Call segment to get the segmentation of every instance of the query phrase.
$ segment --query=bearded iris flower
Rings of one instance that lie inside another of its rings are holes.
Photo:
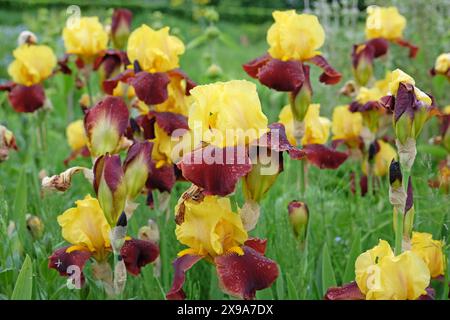
[[[68,24],[63,30],[63,39],[67,54],[74,54],[81,60],[83,64],[91,64],[97,56],[103,51],[107,49],[108,35],[104,27],[99,21],[98,17],[81,17],[80,19]]]
[[[397,255],[394,254],[389,244],[384,240],[380,240],[378,245],[362,254],[357,259],[355,263],[355,282],[336,288],[329,288],[324,298],[331,300],[405,300],[428,299],[432,297],[435,290],[428,288],[430,281],[430,272],[427,265],[421,257],[414,252],[409,250]]]
[[[403,32],[406,26],[406,20],[398,11],[397,7],[387,7],[369,6],[367,9],[366,29],[365,31],[367,40],[365,43],[359,44],[353,46],[352,58],[353,72],[358,84],[362,86],[366,86],[373,76],[373,59],[384,56],[388,51],[390,42],[409,48],[409,54],[410,58],[414,58],[417,54],[418,48],[407,41],[403,39]]]
[[[58,222],[62,229],[62,236],[70,245],[56,250],[49,258],[49,262],[48,267],[56,270],[63,276],[68,276],[72,274],[74,265],[82,270],[89,259],[92,258],[98,265],[105,265],[112,251],[110,236],[111,228],[97,199],[93,198],[88,195],[82,200],[76,201],[76,207],[66,210],[62,215],[58,216]],[[159,249],[155,244],[149,241],[138,240],[127,237],[122,247],[120,252],[128,272],[134,275],[138,275],[142,267],[149,263],[153,262],[159,255]],[[80,286],[84,284],[84,274],[81,272]]]
[[[363,127],[363,119],[362,114],[358,112],[352,113],[349,109],[349,105],[342,105],[334,108],[332,118],[332,126],[331,128],[333,136],[332,135],[333,144],[338,145],[344,143],[352,149],[356,149],[360,148],[362,141],[361,134]]]
[[[13,81],[0,85],[0,90],[4,90],[9,91],[8,98],[15,111],[20,112],[25,112],[29,113],[35,111],[43,106],[46,100],[44,88],[42,83],[54,73],[57,61],[54,52],[50,47],[43,45],[24,43],[13,51],[14,61],[8,66],[8,72]]]
[[[335,84],[340,81],[342,75],[332,68],[318,50],[323,44],[325,40],[325,33],[316,16],[307,14],[298,14],[293,10],[286,11],[274,11],[273,15],[275,22],[267,32],[267,41],[270,47],[267,54],[242,66],[248,75],[259,80],[264,85],[278,91],[290,92],[290,101],[294,118],[300,124],[295,124],[297,140],[300,140],[303,134],[301,126],[308,107],[311,102],[312,91],[309,76],[309,67],[303,63],[309,62],[318,66],[324,70],[319,80],[326,84]]]
[[[216,196],[205,196],[199,193],[193,198],[186,193],[181,197],[176,209],[176,215],[177,226],[175,232],[178,240],[189,248],[179,252],[178,257],[173,263],[175,274],[172,287],[165,297],[169,299],[185,299],[185,294],[182,288],[186,277],[185,273],[196,263],[203,259],[211,263],[215,266],[222,290],[231,295],[243,299],[253,299],[256,291],[269,287],[277,279],[279,272],[277,264],[264,256],[266,244],[264,240],[249,238],[238,215],[232,211],[229,199]]]

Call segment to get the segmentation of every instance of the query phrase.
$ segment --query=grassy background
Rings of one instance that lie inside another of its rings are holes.
[[[375,196],[358,197],[349,192],[350,172],[360,165],[349,160],[336,171],[320,170],[312,166],[308,172],[309,183],[304,198],[299,198],[296,182],[300,163],[285,158],[285,169],[262,203],[262,216],[257,228],[250,235],[269,239],[267,256],[279,263],[281,275],[272,287],[258,293],[258,298],[293,299],[320,299],[329,284],[346,282],[353,278],[352,267],[354,255],[375,245],[380,237],[393,243],[392,208],[388,200],[388,182],[384,177]],[[18,273],[27,253],[33,261],[33,299],[105,299],[102,287],[91,278],[89,264],[86,270],[89,285],[81,290],[69,290],[65,285],[65,280],[47,266],[47,258],[53,250],[65,244],[55,217],[73,205],[74,201],[94,192],[83,177],[75,177],[72,188],[64,194],[41,195],[38,173],[44,169],[51,175],[64,170],[63,160],[70,152],[65,136],[65,128],[69,122],[82,117],[80,109],[71,107],[67,97],[73,95],[73,101],[77,101],[82,92],[73,90],[73,77],[59,75],[46,82],[47,94],[55,107],[44,119],[42,115],[16,114],[10,107],[5,94],[0,93],[0,123],[7,125],[15,133],[20,151],[12,152],[9,160],[0,166],[0,299],[7,299],[11,296]],[[241,65],[266,51],[265,32],[271,23],[270,9],[241,8],[248,15],[219,10],[223,18],[216,24],[223,36],[223,42],[217,39],[188,50],[181,60],[181,67],[199,84],[217,80],[250,79],[242,70]],[[450,105],[449,85],[441,78],[430,79],[428,72],[438,54],[448,49],[449,31],[439,25],[448,25],[445,14],[425,0],[394,1],[409,20],[405,37],[422,48],[416,60],[408,60],[406,50],[391,45],[390,58],[377,62],[377,75],[382,76],[386,68],[400,68],[415,77],[417,85],[437,98],[439,105]],[[60,36],[66,15],[66,5],[45,6],[39,1],[26,1],[23,5],[7,1],[0,5],[0,76],[2,81],[8,78],[6,70],[19,33],[27,29],[34,31],[42,42],[51,46],[59,55],[63,55],[63,44]],[[142,196],[139,207],[130,223],[129,235],[135,236],[139,228],[150,218],[156,219],[160,228],[162,272],[160,279],[153,277],[152,266],[145,267],[140,277],[129,276],[123,299],[162,299],[170,287],[173,273],[171,262],[181,248],[174,235],[175,224],[171,216],[168,220],[162,212],[146,207]],[[439,156],[420,151],[413,170],[416,217],[415,230],[432,233],[435,238],[447,238],[450,219],[450,198],[428,187],[427,181],[435,176]],[[148,1],[139,9],[133,1],[134,27],[146,22],[155,27],[167,25],[189,46],[192,40],[204,33],[207,26],[205,22],[192,20],[190,11],[171,7],[166,3],[157,0],[158,7],[152,7]],[[340,27],[327,29],[327,42],[322,51],[334,67],[344,74],[344,82],[351,78],[350,50],[352,44],[364,40],[363,12],[353,31],[344,26],[344,17],[339,17]],[[189,299],[229,298],[218,289],[214,267],[203,261],[190,270],[186,286]],[[291,232],[287,217],[287,204],[294,199],[305,201],[310,209],[310,222],[307,245],[301,251]],[[339,86],[327,87],[317,82],[319,70],[313,66],[314,102],[322,104],[322,114],[330,116],[335,105],[349,103],[348,99],[338,95]],[[286,102],[286,96],[257,85],[264,111],[271,121],[276,121],[279,110]],[[26,230],[24,217],[27,212],[39,216],[45,224],[45,236],[35,242]],[[106,23],[112,12],[102,1],[99,5],[82,7],[82,15],[97,15]],[[427,124],[418,145],[425,145],[430,137],[438,133],[437,120]],[[173,209],[179,195],[187,188],[188,183],[178,183],[172,194],[171,205]],[[223,69],[221,77],[212,79],[208,76],[207,69],[213,62]],[[37,129],[40,122],[46,129],[45,146],[38,146]],[[16,231],[9,235],[7,231],[10,220],[16,222]],[[72,163],[89,166],[89,159],[80,159]],[[233,199],[242,205],[240,187]],[[388,4],[392,1],[375,1],[370,3]],[[435,1],[445,5],[449,1]]]

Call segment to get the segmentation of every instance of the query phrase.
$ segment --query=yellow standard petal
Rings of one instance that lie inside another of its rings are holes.
[[[413,232],[412,237],[411,244],[412,246],[411,251],[418,255],[421,259],[422,258],[428,267],[430,273],[433,278],[445,274],[444,260],[445,261],[443,250],[443,242],[438,240],[433,240],[431,234],[427,233]]]
[[[106,249],[110,247],[110,242],[109,237],[110,227],[99,204],[98,200],[88,195],[82,200],[75,201],[76,207],[67,210],[57,218],[58,222],[62,229],[62,237],[68,242],[74,245],[81,245],[86,247],[93,253],[99,256],[103,256]]]
[[[96,55],[101,51],[107,49],[108,35],[104,27],[99,21],[98,17],[82,17],[76,22],[66,26],[63,30],[63,38],[66,52],[70,54],[75,54],[88,59]]]
[[[324,117],[319,117],[320,111],[320,104],[311,104],[308,108],[304,121],[305,121],[305,133],[301,141],[302,145],[313,144],[325,144],[329,137],[331,122],[330,120]]]
[[[335,107],[333,112],[332,119],[332,126],[333,140],[338,140],[342,139],[348,141],[352,141],[358,139],[360,135],[363,125],[363,119],[361,113],[357,112],[353,113],[349,111],[348,105],[343,105]]]
[[[430,273],[425,263],[418,255],[411,251],[406,251],[397,256],[394,255],[390,246],[386,241],[380,240],[378,245],[362,254],[358,257],[355,263],[355,267],[356,281],[361,292],[366,295],[366,300],[415,300],[425,293],[430,281]]]
[[[365,31],[367,39],[380,38],[388,39],[389,40],[393,40],[402,38],[403,32],[406,26],[406,19],[401,15],[396,7],[389,7],[369,6],[367,9],[368,16],[366,20],[366,27]]]
[[[235,80],[227,82],[219,82],[207,85],[203,85],[197,86],[190,91],[192,98],[188,118],[189,128],[193,131],[195,136],[200,137],[202,141],[221,147],[247,144],[267,132],[268,121],[262,110],[255,83],[244,80]]]
[[[400,83],[409,84],[413,86],[414,86],[414,91],[417,99],[423,102],[428,105],[432,105],[432,101],[431,99],[428,95],[418,88],[413,85],[415,85],[415,81],[411,76],[399,69],[395,69],[391,74],[391,78],[389,84],[389,93],[396,96],[399,86]]]
[[[185,245],[197,252],[207,253],[209,256],[214,257],[229,252],[236,252],[236,247],[242,246],[249,237],[242,224],[240,216],[232,211],[231,205],[229,199],[215,196],[206,196],[200,203],[192,200],[188,200],[184,201],[184,220],[181,224],[176,226],[176,235],[178,240]],[[176,210],[178,213],[179,206]]]
[[[317,50],[324,44],[325,38],[325,32],[318,19],[315,15],[305,14],[297,14],[294,9],[286,11],[275,11],[272,13],[275,22],[269,29],[267,33],[267,41],[270,47],[268,51],[273,58],[279,59],[284,61],[289,60],[307,60],[321,53]]]
[[[296,140],[294,136],[294,120],[290,105],[285,105],[282,109],[279,115],[279,122],[283,124],[285,128],[286,135],[288,139],[288,141],[293,145],[297,145]]]
[[[8,67],[8,72],[14,82],[22,85],[29,86],[40,83],[49,77],[52,73],[56,65],[57,61],[56,57],[53,51],[50,47],[43,45],[32,45],[24,44],[12,51],[15,59]]]
[[[69,145],[73,151],[79,150],[87,145],[87,139],[85,131],[84,124],[83,120],[76,120],[68,125],[66,129],[66,133],[67,139]]]
[[[169,27],[165,27],[159,30],[155,30],[144,24],[132,32],[128,40],[127,51],[129,60],[133,62],[137,60],[143,70],[151,73],[158,72],[165,72],[179,67],[179,56],[183,54],[185,50],[183,42],[178,38],[169,34]]]

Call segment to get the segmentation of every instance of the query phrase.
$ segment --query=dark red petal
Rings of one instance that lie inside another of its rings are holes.
[[[431,287],[427,287],[426,290],[427,293],[423,295],[422,295],[416,300],[434,300],[435,298],[435,292],[434,288]]]
[[[126,70],[113,77],[109,79],[104,80],[102,84],[103,90],[106,94],[112,95],[114,90],[120,81],[121,82],[126,82],[134,76],[134,71],[130,69],[126,69]]]
[[[366,41],[366,46],[373,48],[373,52],[374,58],[377,58],[384,55],[388,52],[389,46],[389,42],[386,40],[382,38],[375,38],[377,39],[372,39],[367,42]]]
[[[30,113],[35,111],[43,106],[45,101],[45,92],[43,87],[39,84],[34,85],[30,86],[25,86],[17,84],[12,87],[12,88],[8,96],[9,100],[15,111],[20,112]]]
[[[368,191],[368,177],[365,175],[361,176],[360,175],[359,185],[360,183],[361,196],[365,196]],[[353,171],[350,175],[350,179],[351,191],[354,195],[356,192],[355,175]]]
[[[142,71],[137,73],[134,77],[129,80],[130,84],[134,87],[136,95],[139,99],[149,105],[159,104],[165,101],[168,97],[167,85],[169,84],[170,80],[167,73],[150,73]]]
[[[96,125],[100,119],[106,119],[110,122],[112,126],[115,126],[117,131],[120,136],[125,134],[129,121],[129,112],[127,107],[123,99],[119,97],[107,96],[98,102],[94,107],[87,109],[84,120],[85,129],[89,137],[92,130]]]
[[[279,152],[288,151],[294,148],[290,143],[286,135],[285,126],[281,123],[273,123],[269,125],[269,131],[263,135],[257,140],[251,143],[260,147],[266,147],[274,151]]]
[[[340,287],[333,287],[328,289],[325,295],[325,300],[365,300],[365,297],[358,287],[356,282],[352,282],[344,285]]]
[[[265,239],[253,238],[249,238],[249,239],[245,241],[244,245],[249,247],[255,250],[263,255],[265,255],[266,248],[267,244],[267,240]]]
[[[260,68],[265,65],[268,61],[272,59],[270,55],[266,54],[253,60],[243,65],[244,70],[249,76],[256,79]]]
[[[320,55],[317,55],[312,58],[308,60],[319,67],[324,71],[321,75],[319,79],[319,81],[328,85],[338,84],[337,83],[341,80],[342,75],[333,68],[324,57]]]
[[[192,266],[203,258],[202,256],[194,255],[185,255],[178,258],[173,261],[174,274],[174,278],[172,286],[170,290],[166,295],[167,300],[181,300],[185,299],[185,294],[182,288],[186,277],[186,273]]]
[[[189,78],[185,72],[180,69],[175,69],[168,71],[168,73],[169,77],[179,77],[185,80],[186,82],[186,84],[185,95],[189,96],[190,94],[190,90],[196,86],[197,85],[193,80]]]
[[[396,123],[402,115],[406,112],[413,118],[414,114],[414,106],[416,99],[413,88],[410,84],[399,83],[399,87],[397,93],[395,101],[394,110],[394,119]]]
[[[57,71],[59,71],[63,73],[68,75],[72,74],[72,70],[70,68],[68,64],[70,55],[69,54],[65,54],[62,58],[57,61],[58,67]]]
[[[220,148],[209,145],[184,155],[178,166],[182,170],[183,177],[200,187],[204,189],[204,193],[208,195],[216,195],[225,196],[233,192],[239,179],[247,174],[252,168],[246,149],[240,146],[236,147],[232,147]]]
[[[67,246],[54,251],[53,253],[49,258],[48,266],[49,268],[57,270],[61,276],[67,276],[72,275],[72,271],[67,269],[72,266],[76,266],[80,269],[81,273],[80,275],[81,279],[81,286],[84,282],[84,276],[82,271],[86,263],[91,256],[91,252],[87,250],[73,251],[67,254],[66,250],[71,246]]]
[[[152,143],[148,141],[143,141],[145,142],[134,142],[132,146],[128,149],[127,155],[123,165],[124,171],[126,171],[128,166],[139,156],[143,154],[144,160],[148,165],[148,169],[150,172],[151,168],[151,154],[153,145]]]
[[[305,152],[307,160],[318,167],[322,169],[336,169],[347,159],[348,155],[345,153],[332,149],[320,144],[310,144],[304,146],[303,151]]]
[[[154,125],[156,121],[155,117],[153,117],[148,114],[144,115],[141,115],[136,118],[136,122],[142,130],[144,140],[145,139],[150,140],[155,138]]]
[[[415,58],[419,49],[420,48],[407,41],[403,39],[398,39],[394,42],[401,46],[409,49],[409,57],[411,58]]]
[[[262,84],[268,87],[278,91],[292,92],[298,90],[303,84],[305,80],[305,76],[302,64],[298,61],[283,61],[276,59],[270,59],[267,63],[260,68],[258,72],[257,77]]]
[[[235,253],[227,254],[219,256],[214,259],[220,283],[223,290],[230,295],[244,299],[253,299],[257,290],[261,290],[270,287],[277,278],[279,274],[278,266],[275,262],[265,257],[259,252],[248,246],[243,246],[244,255],[240,256]]]
[[[156,168],[155,164],[152,160],[151,165],[151,170],[146,182],[146,186],[149,190],[153,190],[157,189],[161,192],[170,192],[174,185],[176,181],[175,169],[174,165],[170,164],[165,165],[159,168]]]
[[[107,79],[111,77],[122,65],[128,65],[129,61],[127,56],[125,52],[118,50],[105,50],[98,56],[94,62],[93,67],[94,70],[98,70],[101,66],[104,73],[104,78]]]
[[[169,112],[150,112],[149,115],[154,116],[159,127],[165,131],[170,137],[174,131],[178,129],[182,129],[189,130],[188,122],[186,117],[180,114]]]
[[[120,156],[118,155],[110,155],[106,154],[108,155],[101,156],[97,159],[94,165],[94,181],[93,183],[95,192],[96,192],[98,196],[98,190],[101,178],[103,177],[109,189],[114,193],[117,189],[122,181],[124,174],[121,163]]]
[[[0,91],[11,91],[16,85],[15,83],[11,81],[8,81],[2,84],[0,84]]]
[[[134,275],[138,275],[140,272],[142,267],[156,260],[159,255],[159,247],[154,243],[150,241],[141,240],[137,239],[133,239],[129,240],[126,240],[124,244],[121,249],[120,254],[122,257],[128,272]]]

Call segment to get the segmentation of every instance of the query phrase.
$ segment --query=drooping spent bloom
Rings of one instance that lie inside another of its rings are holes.
[[[4,126],[0,125],[0,162],[6,161],[7,160],[9,156],[9,152],[11,149],[18,150],[18,148],[16,144],[16,140],[14,134],[8,129]]]
[[[76,201],[76,207],[66,210],[62,215],[58,216],[58,222],[61,227],[63,237],[70,245],[56,250],[49,258],[49,262],[48,267],[56,270],[63,276],[71,276],[75,270],[74,267],[78,267],[81,270],[80,279],[72,278],[73,284],[79,288],[83,285],[85,280],[82,271],[87,261],[91,258],[99,265],[107,265],[107,260],[112,251],[110,237],[111,227],[106,219],[97,199],[93,198],[88,195],[82,200]],[[153,242],[134,239],[127,237],[121,249],[120,254],[129,273],[136,275],[140,274],[140,269],[147,264],[152,262],[159,256],[159,249]]]
[[[433,76],[437,75],[441,75],[445,76],[450,82],[450,53],[443,53],[437,57],[434,67],[430,70],[430,74]]]
[[[93,62],[96,56],[102,52],[102,51],[107,49],[108,35],[104,27],[99,21],[98,17],[82,17],[75,21],[69,21],[63,30],[63,38],[66,51],[67,54],[74,54],[85,64],[89,64]]]
[[[86,110],[84,121],[85,130],[87,137],[87,145],[93,158],[109,153],[116,153],[123,147],[124,139],[124,135],[129,123],[129,111],[124,101],[119,97],[107,96],[101,100],[94,106]]]
[[[177,226],[175,232],[178,240],[189,248],[180,252],[177,259],[173,263],[175,274],[172,287],[165,297],[169,299],[185,299],[185,294],[182,288],[185,281],[185,273],[196,263],[203,259],[215,265],[221,288],[230,295],[243,299],[253,299],[257,290],[261,290],[271,286],[278,276],[279,272],[277,264],[264,256],[266,244],[265,240],[249,238],[247,233],[244,229],[239,215],[232,211],[229,199],[215,196],[205,196],[200,193],[195,198],[182,196],[176,208],[176,216]]]
[[[388,242],[384,240],[380,240],[378,245],[360,255],[355,262],[355,281],[342,287],[336,288],[329,288],[325,296],[326,299],[333,300],[406,300],[426,299],[429,298],[430,290],[428,287],[430,282],[430,272],[426,264],[419,255],[409,250],[395,256]]]
[[[326,84],[335,84],[340,81],[342,75],[332,68],[318,50],[323,44],[325,40],[325,33],[316,16],[307,14],[298,14],[293,10],[286,11],[274,11],[273,15],[275,22],[267,32],[267,41],[270,47],[268,53],[243,65],[244,70],[252,77],[257,79],[264,85],[278,91],[290,92],[290,101],[295,121],[302,122],[311,101],[312,90],[309,78],[309,67],[303,63],[309,62],[318,66],[324,70],[319,80]],[[302,128],[296,126],[299,139],[302,135]]]
[[[359,85],[364,86],[372,79],[373,73],[373,59],[384,56],[388,51],[390,42],[409,48],[409,54],[410,58],[414,58],[417,54],[418,48],[407,41],[403,39],[403,32],[406,26],[406,20],[398,11],[397,7],[387,7],[369,6],[367,9],[368,16],[366,20],[366,29],[365,31],[367,40],[365,43],[354,45],[352,55],[353,73]]]
[[[0,90],[4,90],[9,91],[8,97],[11,104],[15,111],[20,112],[33,112],[42,107],[46,100],[44,88],[42,83],[53,74],[57,63],[55,54],[49,46],[24,43],[13,51],[14,61],[8,66],[8,72],[13,81],[0,86]]]

